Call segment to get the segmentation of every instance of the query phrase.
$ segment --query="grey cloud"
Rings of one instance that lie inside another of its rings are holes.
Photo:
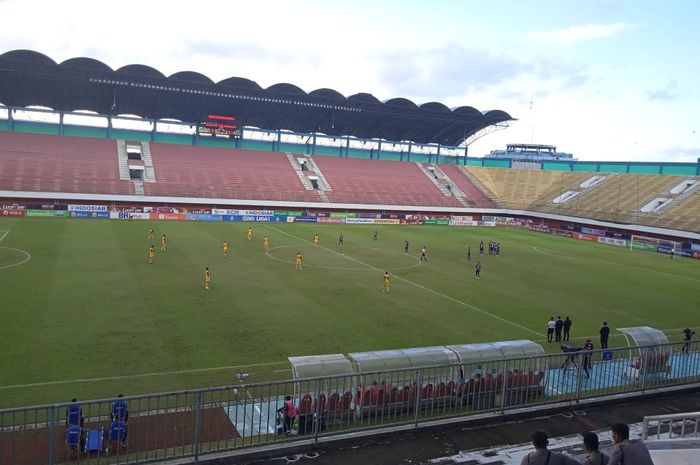
[[[676,81],[669,81],[664,89],[659,89],[646,92],[649,100],[671,101],[677,99],[679,95],[678,94],[677,85]]]

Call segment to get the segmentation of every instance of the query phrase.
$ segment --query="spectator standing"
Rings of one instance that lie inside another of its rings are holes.
[[[572,322],[569,317],[570,316],[566,316],[564,321],[563,324],[563,340],[565,341],[569,341],[570,335],[570,330],[571,328]]]
[[[557,342],[561,342],[562,337],[563,321],[560,316],[558,316],[555,325],[555,341]]]
[[[549,451],[547,448],[548,444],[548,436],[546,432],[542,431],[535,431],[532,435],[532,443],[535,448],[535,451],[527,454],[521,461],[521,465],[580,465],[580,463],[570,457],[558,452]]]
[[[601,349],[607,349],[608,347],[608,341],[610,330],[606,321],[604,321],[602,326],[599,332],[600,333],[600,337]]]
[[[607,465],[609,461],[609,457],[599,451],[599,439],[596,433],[588,432],[583,434],[584,449],[588,454],[582,463],[584,465]]]
[[[645,444],[639,440],[635,441],[629,441],[629,426],[620,423],[612,426],[612,437],[615,443],[609,460],[608,465],[655,465]]]

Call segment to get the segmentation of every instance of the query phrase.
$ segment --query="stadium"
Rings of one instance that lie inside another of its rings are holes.
[[[85,56],[58,62],[38,51],[16,50],[0,54],[0,266],[3,326],[0,392],[0,464],[120,463],[219,458],[298,448],[359,435],[386,434],[514,414],[696,390],[700,384],[700,347],[692,339],[700,306],[700,163],[579,161],[548,146],[514,145],[484,158],[469,154],[469,143],[516,122],[508,112],[430,102],[419,105],[401,96],[382,102],[367,92],[347,96],[326,87],[308,92],[285,82],[265,88],[240,76],[217,81],[192,70],[167,75],[143,63],[117,68]],[[548,321],[559,316],[573,322],[562,340],[548,337]],[[299,413],[290,426],[278,417],[287,399]],[[609,350],[597,342],[602,321],[610,322]],[[122,393],[129,406],[115,412],[116,393]],[[587,355],[580,348],[592,337],[596,348]]]

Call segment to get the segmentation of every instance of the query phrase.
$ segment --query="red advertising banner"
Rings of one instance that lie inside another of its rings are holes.
[[[149,213],[150,220],[187,220],[187,214],[181,213]]]
[[[24,210],[8,210],[2,209],[4,210],[1,210],[2,215],[0,216],[9,217],[23,217],[24,215]]]
[[[598,236],[587,234],[575,233],[574,232],[572,236],[576,239],[578,239],[596,242],[598,241]]]

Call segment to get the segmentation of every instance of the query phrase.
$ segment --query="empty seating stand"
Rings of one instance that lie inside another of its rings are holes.
[[[264,200],[317,201],[321,200],[316,192],[306,190],[284,154],[271,152],[217,148],[184,146],[152,143],[150,147],[156,178],[155,183],[143,183],[146,195]]]
[[[314,160],[333,190],[326,192],[331,202],[346,203],[436,206],[463,207],[452,197],[446,197],[420,169],[415,163],[380,160],[366,160],[325,156],[316,156]]]
[[[94,194],[133,194],[133,185],[128,181],[120,181],[117,157],[116,142],[112,140],[0,132],[0,190],[79,193]]]

